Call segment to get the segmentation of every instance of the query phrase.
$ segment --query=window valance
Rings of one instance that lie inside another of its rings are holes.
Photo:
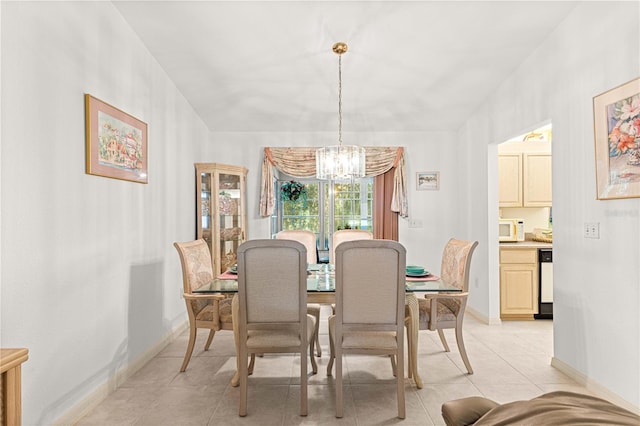
[[[275,197],[273,185],[273,167],[292,177],[313,177],[316,173],[316,164],[315,153],[318,147],[290,147],[286,148],[272,147],[265,147],[262,170],[261,187],[260,212],[261,216],[270,216],[273,212]],[[394,178],[394,188],[391,206],[391,210],[398,213],[402,217],[408,217],[408,211],[404,151],[403,147],[365,147],[366,153],[366,177],[372,177],[382,174],[395,167]]]

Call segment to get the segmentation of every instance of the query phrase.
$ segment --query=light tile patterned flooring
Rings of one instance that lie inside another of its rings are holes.
[[[232,332],[226,331],[217,332],[209,352],[203,350],[207,332],[201,329],[192,359],[185,373],[178,373],[188,340],[187,332],[179,337],[82,419],[77,425],[331,425],[386,425],[398,423],[405,425],[443,425],[440,405],[448,400],[475,395],[484,396],[501,403],[530,398],[553,390],[567,390],[590,394],[592,393],[549,365],[553,350],[552,322],[548,320],[508,322],[491,326],[480,323],[468,314],[465,318],[464,337],[474,374],[467,375],[459,355],[452,330],[445,331],[452,352],[445,353],[436,332],[420,331],[419,369],[425,387],[418,390],[412,380],[405,379],[406,420],[397,419],[395,384],[388,358],[372,356],[346,356],[344,365],[345,381],[344,401],[345,411],[343,419],[335,419],[335,397],[333,379],[326,376],[328,345],[326,320],[330,307],[323,307],[321,329],[322,358],[318,358],[318,375],[310,376],[308,385],[309,413],[306,417],[299,416],[299,357],[291,355],[270,355],[257,359],[254,374],[249,378],[248,415],[243,418],[238,416],[239,388],[231,387],[229,383],[235,369],[235,355]]]

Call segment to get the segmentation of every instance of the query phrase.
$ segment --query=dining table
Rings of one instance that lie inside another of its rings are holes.
[[[417,388],[421,389],[423,384],[418,371],[417,355],[419,323],[419,312],[417,296],[423,293],[442,293],[461,292],[460,288],[444,282],[436,275],[426,273],[422,274],[411,274],[406,277],[406,292],[405,301],[412,327],[411,335],[407,336],[410,341],[408,358],[409,377],[413,378]],[[309,264],[307,275],[307,303],[330,304],[335,304],[335,276],[333,264]],[[195,293],[213,293],[231,296],[238,292],[237,274],[236,270],[227,270],[208,283],[193,291]],[[232,315],[234,324],[238,314],[238,308],[237,298],[233,296],[232,305]],[[231,381],[232,386],[238,386],[239,380],[237,370]],[[236,354],[238,347],[238,337],[237,330],[234,326],[234,339],[236,343]]]

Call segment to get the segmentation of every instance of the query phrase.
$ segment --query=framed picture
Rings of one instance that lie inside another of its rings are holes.
[[[612,89],[593,98],[596,171],[597,195],[598,200],[640,197],[640,77],[627,83]]]
[[[147,124],[124,112],[88,94],[85,94],[86,158],[86,173],[89,174],[147,184],[147,166],[148,162],[147,141]]]
[[[417,180],[416,178],[417,186],[417,190],[439,190],[440,180],[440,173],[436,171],[430,171],[426,172],[417,172]]]

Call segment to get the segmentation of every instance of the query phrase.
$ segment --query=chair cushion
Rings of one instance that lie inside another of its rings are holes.
[[[437,299],[439,304],[444,306],[451,312],[455,315],[459,314],[460,306],[460,301],[456,299],[440,298],[442,299]],[[440,308],[438,312],[440,313]]]
[[[300,344],[300,338],[298,330],[249,330],[247,338],[247,348],[252,349],[258,349],[267,347],[272,348],[299,346]],[[307,344],[310,343],[315,331],[315,317],[311,315],[307,315]]]
[[[229,299],[224,299],[219,302],[219,320],[221,324],[227,323],[232,325],[232,315],[231,306],[232,298],[227,298]],[[213,317],[214,311],[213,306],[213,302],[210,301],[200,309],[200,311],[196,313],[196,319],[199,321],[213,321]]]
[[[437,304],[438,308],[438,319],[441,321],[455,321],[457,309],[455,311],[451,309],[451,303],[442,303],[445,302],[453,302],[457,304],[454,307],[460,306],[457,302],[449,299],[440,299]],[[431,308],[429,299],[418,299],[419,319],[419,329],[428,329],[428,325],[430,317],[430,312]],[[408,317],[408,312],[406,314]]]
[[[204,306],[196,315],[196,319],[199,321],[213,321],[213,309],[214,311],[213,303]]]
[[[344,349],[357,348],[393,350],[397,348],[396,332],[359,332],[357,333],[351,333],[343,334],[343,342],[342,346]]]
[[[219,315],[221,324],[233,324],[232,317],[232,298],[226,298],[228,299],[221,300],[219,306]]]
[[[397,348],[397,341],[395,332],[385,332],[377,331],[374,332],[343,333],[343,342],[342,347],[346,349],[353,348],[381,349],[388,350],[393,350]],[[331,315],[328,319],[328,323],[330,330],[330,335],[335,337],[335,315]]]

